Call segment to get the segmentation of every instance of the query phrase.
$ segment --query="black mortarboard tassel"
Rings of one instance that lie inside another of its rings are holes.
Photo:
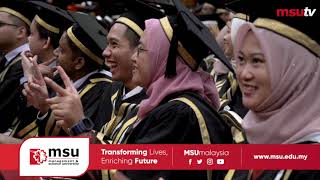
[[[170,77],[174,76],[175,72],[175,60],[177,55],[181,56],[184,61],[191,69],[191,70],[196,71],[204,58],[213,53],[218,58],[229,68],[231,72],[235,72],[234,71],[231,64],[226,58],[223,52],[216,42],[214,38],[208,28],[194,15],[187,9],[183,6],[179,0],[175,0],[174,3],[175,3],[176,13],[160,19],[160,23],[166,34],[168,38],[171,43],[167,65],[166,73],[166,77]]]
[[[173,30],[173,34],[170,45],[169,51],[166,68],[165,77],[168,78],[174,77],[176,74],[176,59],[178,52],[179,34],[179,21],[182,20],[178,17],[180,17],[179,14],[176,18],[176,22],[172,23],[171,25]],[[170,17],[173,18],[175,17]]]

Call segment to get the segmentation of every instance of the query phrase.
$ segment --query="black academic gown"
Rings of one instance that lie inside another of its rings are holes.
[[[110,118],[106,124],[105,124],[97,135],[98,139],[103,143],[119,144],[125,139],[124,134],[128,126],[124,127],[123,124],[128,120],[136,116],[139,104],[143,99],[148,98],[144,90],[143,90],[136,94],[123,100],[123,96],[125,89],[125,85],[121,82],[112,82],[112,90],[113,92],[111,97],[111,101],[113,106],[113,110]],[[100,107],[104,108],[106,106],[102,104]]]
[[[21,139],[26,139],[32,137],[34,137],[38,135],[38,130],[37,119],[38,109],[37,109],[32,106],[27,106],[26,102],[26,98],[21,98],[21,103],[20,101],[21,106],[21,110],[16,116],[11,127],[12,131],[10,134],[10,136]],[[62,81],[59,75],[57,75],[52,79],[57,83],[62,85]],[[23,83],[20,88],[22,91],[23,87]],[[49,90],[49,94],[53,94]]]
[[[230,110],[235,112],[242,118],[245,116],[248,111],[248,109],[242,105],[242,95],[237,81],[234,76],[230,71],[228,74],[217,75],[216,84],[217,85],[219,86],[218,91],[220,99],[220,103],[221,107],[222,110],[225,106],[229,106]]]
[[[22,58],[19,53],[15,58],[14,57],[2,72],[0,72],[0,133],[3,133],[7,131],[11,126],[14,120],[17,115],[25,105],[25,101],[20,84],[20,80],[23,76],[23,71],[21,63]]]
[[[83,107],[84,113],[85,116],[91,118],[89,119],[95,120],[98,110],[98,106],[101,99],[101,95],[109,92],[111,95],[111,82],[112,82],[110,77],[104,74],[100,73],[93,74],[77,89],[80,96]],[[65,136],[69,135],[62,129],[57,126],[56,125],[54,118],[50,111],[44,120],[37,119],[37,123],[39,127],[39,136]],[[94,121],[95,127],[94,125],[94,130],[99,131],[105,122]],[[105,111],[112,111],[112,106],[105,108]]]
[[[158,107],[157,107],[150,112],[147,117],[142,120],[135,128],[131,127],[131,130],[128,130],[130,135],[126,142],[128,144],[203,144],[205,141],[214,144],[219,144],[232,143],[232,138],[229,129],[216,111],[212,109],[210,105],[200,96],[190,92],[183,92],[168,96]],[[158,179],[160,176],[167,180],[174,179],[185,179],[208,180],[207,171],[121,171],[131,179],[143,180],[144,179]],[[178,100],[173,100],[176,98],[181,98],[182,96],[192,102],[200,111],[203,118],[197,117],[193,109],[185,103]],[[224,177],[225,172],[221,171],[212,171],[212,179]],[[209,132],[210,139],[206,139],[201,136],[204,131]],[[200,129],[200,122],[205,123],[207,128],[205,129]]]
[[[32,137],[34,137],[38,135],[38,130],[37,119],[38,109],[37,109],[32,106],[25,108],[21,113],[15,120],[13,126],[10,136],[21,139],[26,139]]]

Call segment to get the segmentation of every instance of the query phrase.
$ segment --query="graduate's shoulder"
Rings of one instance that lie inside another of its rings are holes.
[[[201,113],[203,116],[207,116],[207,114],[211,114],[215,111],[202,99],[203,98],[192,92],[182,92],[178,93],[167,96],[161,104],[150,112],[149,116],[166,117],[170,117],[174,118],[181,117],[187,117],[187,119],[193,119],[195,118],[197,113]]]

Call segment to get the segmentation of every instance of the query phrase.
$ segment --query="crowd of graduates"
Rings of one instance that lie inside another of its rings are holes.
[[[0,144],[20,144],[26,139],[32,137],[65,136],[91,136],[90,143],[103,144],[286,144],[318,144],[320,140],[320,112],[318,108],[320,104],[320,64],[320,37],[318,29],[315,25],[320,15],[317,11],[313,17],[278,17],[275,12],[279,8],[294,8],[315,7],[315,1],[311,0],[302,1],[296,0],[288,1],[270,0],[259,1],[251,0],[231,0],[203,2],[172,0],[167,1],[155,0],[123,0],[121,5],[125,7],[119,16],[114,14],[99,16],[94,8],[100,1],[69,6],[56,4],[51,1],[1,0],[0,5]],[[77,179],[228,179],[320,179],[320,171],[284,170],[173,171],[165,170],[156,171],[122,170],[96,170],[89,171]],[[0,179],[10,179],[8,173],[0,171]]]

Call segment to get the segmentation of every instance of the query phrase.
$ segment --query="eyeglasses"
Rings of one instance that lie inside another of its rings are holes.
[[[145,52],[149,50],[144,49],[140,46],[138,46],[137,49],[137,57],[139,57],[139,55],[141,52]]]
[[[18,27],[18,25],[7,23],[0,21],[0,27],[8,25],[6,26],[13,26]]]

